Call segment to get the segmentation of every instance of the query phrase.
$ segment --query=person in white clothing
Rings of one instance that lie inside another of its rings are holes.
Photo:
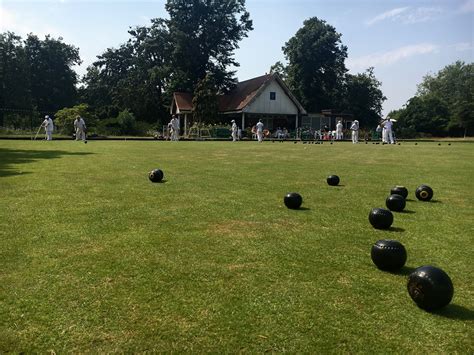
[[[171,140],[174,141],[178,141],[179,139],[179,122],[176,116],[174,115],[173,115],[169,125],[170,126]]]
[[[261,142],[263,141],[263,131],[264,123],[263,125],[261,118],[257,124],[256,123],[257,137],[258,141]]]
[[[44,121],[43,121],[41,126],[45,129],[45,135],[46,133],[45,139],[49,141],[53,140],[52,139],[52,134],[54,130],[54,125],[52,119],[47,115],[46,114]]]
[[[238,128],[234,120],[231,121],[232,125],[231,130],[231,134],[233,142],[236,142],[238,138],[237,134],[238,130]]]
[[[343,138],[343,125],[340,119],[336,125],[336,140],[342,140]]]
[[[390,118],[391,117],[387,117],[383,124],[383,127],[385,131],[385,143],[395,144],[393,137],[393,134],[392,129],[393,123]]]
[[[358,143],[359,129],[359,124],[358,120],[354,120],[350,128],[350,129],[352,132],[352,143],[354,144]]]
[[[86,124],[82,117],[78,116],[77,116],[74,122],[74,126],[76,134],[76,141],[80,141],[79,140],[85,141]]]

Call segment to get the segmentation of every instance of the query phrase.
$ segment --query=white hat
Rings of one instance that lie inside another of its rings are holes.
[[[48,114],[47,116],[46,114],[45,119],[49,119],[50,118]]]
[[[231,123],[235,123],[235,120],[231,120]]]

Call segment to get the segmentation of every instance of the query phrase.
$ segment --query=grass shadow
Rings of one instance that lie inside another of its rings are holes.
[[[436,315],[451,319],[460,320],[465,320],[470,321],[474,320],[474,311],[465,307],[459,305],[453,304],[451,304],[439,310],[433,311],[432,313]]]
[[[39,150],[19,150],[4,148],[0,148],[0,177],[4,177],[17,175],[30,174],[31,172],[20,171],[16,165],[30,163],[45,159],[56,159],[65,156],[80,156],[94,154],[89,152],[71,152],[55,150],[49,150],[45,151]]]
[[[438,200],[432,200],[428,202],[431,203],[435,203],[433,204],[440,203],[444,203],[442,201]]]
[[[301,207],[296,210],[304,211],[307,211],[312,210],[310,208],[306,207]]]
[[[417,212],[410,210],[404,210],[399,213],[406,214],[413,214]]]
[[[411,273],[417,269],[418,268],[407,266],[405,266],[400,269],[401,270],[394,271],[390,271],[391,274],[402,276],[407,276],[411,274]]]

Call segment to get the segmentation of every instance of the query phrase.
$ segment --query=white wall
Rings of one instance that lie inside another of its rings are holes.
[[[254,101],[248,106],[244,110],[244,112],[249,113],[276,114],[280,114],[295,115],[299,113],[297,107],[286,94],[276,80],[272,80]],[[276,92],[276,100],[270,100],[270,92]]]

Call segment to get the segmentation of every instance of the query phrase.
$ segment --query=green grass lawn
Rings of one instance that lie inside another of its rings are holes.
[[[474,353],[474,227],[474,144],[409,143],[396,146],[338,144],[195,142],[118,142],[90,141],[88,145],[71,141],[0,141],[0,353],[9,352],[220,352],[359,352]],[[452,303],[444,309],[431,314],[418,308],[406,292],[406,277],[411,270],[424,264],[439,266],[449,274],[456,289]],[[392,186],[405,184],[410,193],[405,213],[395,213],[394,228],[388,231],[374,230],[367,221],[370,208],[383,206]],[[398,273],[381,272],[373,264],[369,255],[373,242],[383,238],[398,239],[408,251],[407,266]],[[303,210],[288,210],[283,203],[284,194],[295,190],[303,196]],[[418,202],[414,196],[414,189],[424,182],[434,189],[433,202]],[[165,172],[165,183],[149,183],[147,172],[158,167]],[[340,187],[328,186],[324,178],[331,173],[342,177]]]

